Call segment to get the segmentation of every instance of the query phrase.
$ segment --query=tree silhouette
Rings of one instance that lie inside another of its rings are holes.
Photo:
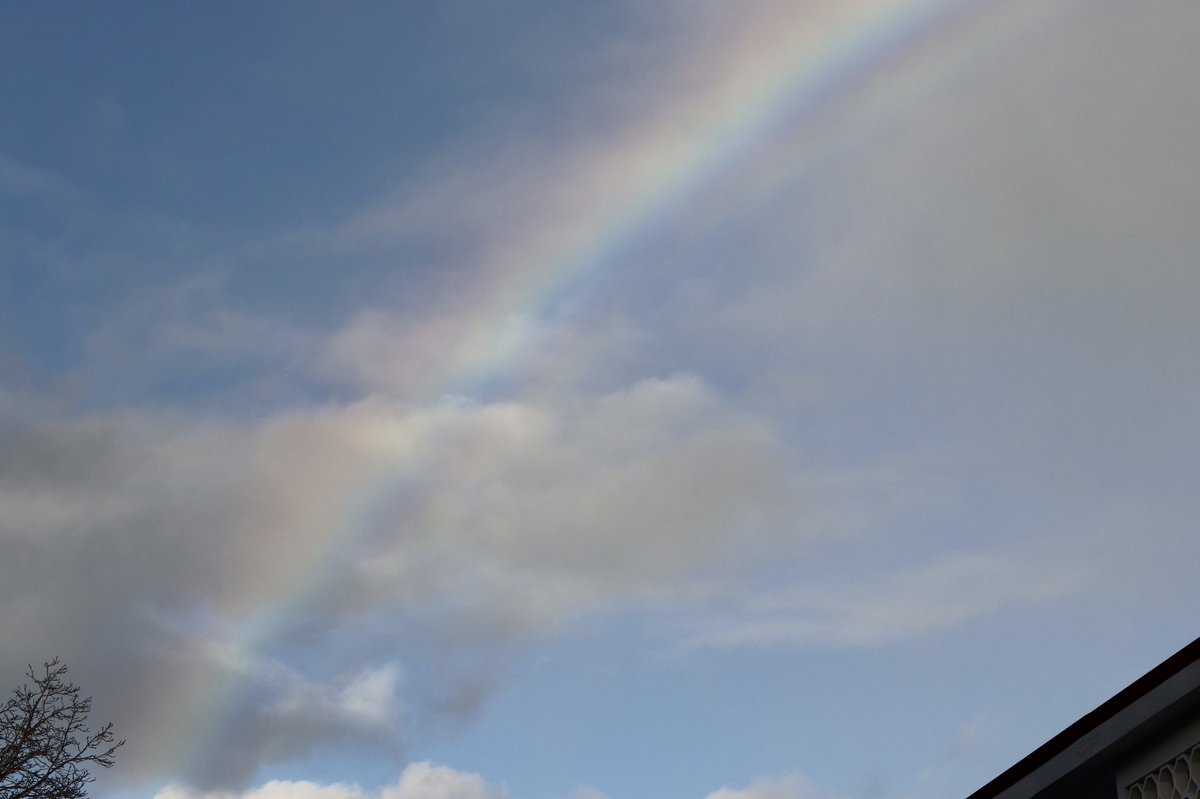
[[[85,723],[92,706],[91,697],[81,697],[79,688],[64,679],[68,668],[56,659],[44,664],[40,675],[30,666],[26,676],[33,682],[14,689],[11,696],[0,709],[0,799],[82,799],[87,796],[86,785],[94,779],[87,768],[92,764],[107,768],[113,765],[115,752],[125,741],[113,742],[112,724],[105,724],[93,733]]]

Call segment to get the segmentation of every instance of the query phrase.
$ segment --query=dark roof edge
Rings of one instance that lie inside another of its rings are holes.
[[[1085,735],[1112,718],[1176,674],[1195,662],[1200,661],[1200,638],[1197,638],[1096,708],[1082,717],[972,794],[966,799],[992,799],[1049,762]]]

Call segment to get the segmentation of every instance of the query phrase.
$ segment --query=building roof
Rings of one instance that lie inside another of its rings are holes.
[[[1144,761],[1154,768],[1153,758],[1163,742],[1180,736],[1189,741],[1197,734],[1193,728],[1200,723],[1200,638],[1196,639],[970,795],[969,799],[1053,799],[1082,796],[1117,796],[1118,775]]]

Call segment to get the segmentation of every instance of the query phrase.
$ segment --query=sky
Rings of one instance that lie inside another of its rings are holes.
[[[928,799],[965,796],[1195,637],[1196,582],[1180,567],[1200,558],[1195,480],[1200,459],[1199,82],[1200,4],[1106,0],[446,0],[442,2],[75,2],[8,4],[0,38],[0,686],[20,684],[26,665],[58,657],[127,744],[91,790],[97,799]]]

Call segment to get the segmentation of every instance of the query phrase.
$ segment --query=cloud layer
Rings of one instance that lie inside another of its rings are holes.
[[[510,40],[459,41],[439,84],[403,152],[357,128],[344,165],[318,161],[328,141],[294,134],[315,173],[359,175],[326,201],[281,196],[312,177],[295,163],[257,184],[245,169],[210,175],[146,128],[137,160],[156,173],[119,190],[84,156],[40,159],[0,140],[0,242],[11,255],[0,260],[0,678],[59,655],[129,741],[120,770],[130,786],[179,780],[158,799],[501,799],[509,794],[473,775],[418,762],[379,791],[296,781],[240,790],[311,756],[406,758],[413,747],[476,717],[523,655],[595,620],[635,619],[639,646],[696,659],[797,650],[891,652],[1092,602],[1114,620],[1166,598],[1144,596],[1140,579],[1193,557],[1200,378],[1196,208],[1200,205],[1194,8],[1016,3],[948,15],[863,63],[746,108],[732,101],[771,83],[795,43],[810,44],[887,5],[750,3],[733,14],[715,4],[632,3],[566,13],[549,27],[452,18],[456,38],[502,25]],[[321,78],[298,59],[251,61],[229,102],[247,110],[277,96],[301,109]],[[140,107],[129,97],[89,97],[97,140],[166,111]],[[716,791],[708,799],[807,799],[825,795],[798,776]],[[382,76],[418,73],[363,44],[362,96],[392,97]],[[246,122],[221,135],[278,140],[278,118]],[[263,150],[212,151],[198,163],[261,163]],[[308,40],[291,28],[270,39],[280,49]],[[192,206],[188,192],[210,180],[219,185]],[[252,213],[263,193],[280,205]]]
[[[225,792],[202,793],[179,786],[170,786],[158,792],[155,799],[509,799],[510,795],[505,788],[487,784],[478,774],[466,773],[425,762],[419,762],[407,766],[396,784],[385,786],[375,791],[365,791],[356,786],[340,784],[324,785],[303,781],[271,781],[257,788],[239,793]],[[724,788],[709,794],[705,799],[833,799],[835,795],[819,790],[797,774],[777,779],[761,778],[742,790]],[[573,799],[606,799],[604,794],[590,787],[579,787]]]

